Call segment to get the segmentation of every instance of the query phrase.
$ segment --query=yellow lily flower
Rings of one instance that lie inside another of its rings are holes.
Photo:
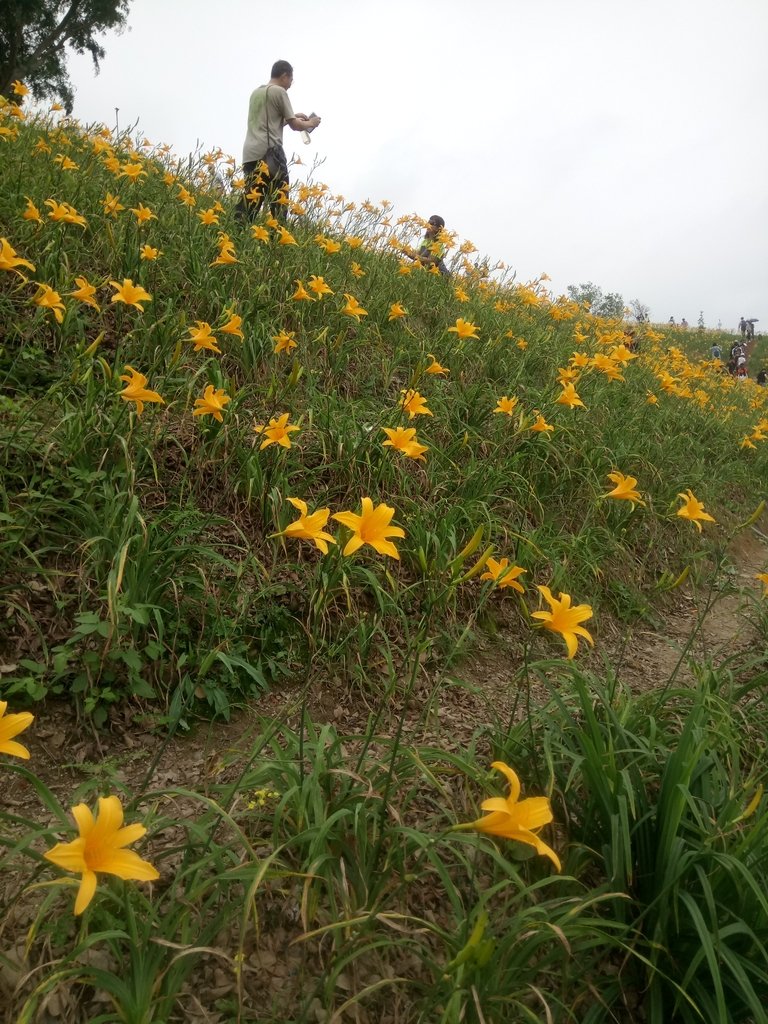
[[[478,338],[477,332],[479,328],[473,323],[467,321],[462,318],[457,318],[455,326],[447,329],[449,333],[456,333],[459,338],[463,339]]]
[[[141,204],[136,208],[131,208],[130,212],[134,214],[136,220],[139,225],[146,223],[152,219],[157,219],[156,215],[147,207]]]
[[[301,430],[297,425],[289,425],[289,413],[284,413],[278,418],[271,418],[267,426],[258,424],[254,426],[254,432],[263,434],[264,438],[259,450],[263,450],[270,445],[276,443],[285,448],[292,448],[290,433]]]
[[[426,399],[418,391],[411,389],[400,391],[403,396],[399,404],[408,415],[411,420],[417,415],[433,415],[426,405]]]
[[[494,580],[500,590],[509,586],[520,593],[524,593],[524,588],[516,579],[528,571],[515,565],[510,565],[509,559],[505,557],[497,560],[489,556],[486,561],[487,571],[480,576],[481,580]]]
[[[67,294],[77,300],[94,308],[100,312],[100,307],[95,298],[97,290],[95,286],[91,285],[85,277],[78,276],[74,279],[78,288]]]
[[[219,422],[223,422],[223,418],[222,413],[226,404],[230,402],[231,398],[225,393],[224,389],[215,389],[214,386],[209,384],[205,389],[203,397],[195,400],[196,407],[193,411],[193,416],[201,416],[210,415]]]
[[[290,297],[295,301],[313,301],[312,298],[306,290],[302,282],[298,280],[296,282],[297,287],[295,293]]]
[[[122,166],[118,177],[127,177],[132,181],[137,181],[139,177],[148,175],[140,162],[127,162]]]
[[[537,417],[536,421],[531,425],[530,429],[535,432],[553,432],[555,428],[546,422],[543,416],[535,409],[534,413]]]
[[[58,163],[62,170],[79,170],[78,165],[72,160],[64,154],[58,154],[54,159],[54,163]]]
[[[63,322],[65,307],[62,301],[59,293],[46,284],[39,284],[37,293],[33,299],[34,303],[42,308],[51,310],[59,324]]]
[[[492,412],[496,414],[505,414],[512,416],[517,406],[519,401],[517,397],[510,398],[507,396],[503,396],[497,400],[497,406]]]
[[[143,287],[139,285],[135,285],[131,279],[124,279],[122,284],[113,280],[108,283],[117,290],[111,298],[111,303],[121,302],[134,307],[143,312],[144,308],[140,303],[145,302],[152,301],[152,297],[147,293]]]
[[[312,274],[309,279],[308,286],[316,295],[320,300],[325,295],[330,295],[335,294],[325,281],[323,277]]]
[[[74,909],[75,916],[81,914],[91,902],[97,888],[97,873],[113,874],[125,880],[152,881],[160,877],[158,872],[151,864],[125,848],[145,835],[146,829],[141,823],[123,827],[123,808],[117,796],[99,797],[96,820],[87,805],[81,803],[71,809],[79,831],[79,837],[69,843],[59,843],[44,854],[45,858],[64,870],[79,873],[82,877]]]
[[[343,297],[347,300],[345,306],[341,309],[342,314],[355,318],[359,322],[362,316],[368,316],[368,313],[352,295],[345,293]]]
[[[426,367],[425,372],[431,375],[447,375],[451,372],[449,369],[443,366],[438,362],[433,354],[428,353],[428,358],[432,360],[432,363]]]
[[[138,417],[142,414],[145,402],[164,404],[164,399],[156,392],[145,388],[148,381],[147,377],[137,371],[131,366],[126,364],[125,368],[127,372],[120,376],[120,380],[127,384],[126,388],[118,394],[124,401],[136,403],[136,410]]]
[[[583,402],[578,395],[572,382],[564,385],[561,393],[555,401],[558,404],[563,404],[573,408],[577,406],[585,407]]]
[[[24,276],[16,268],[22,265],[32,271],[36,269],[34,264],[29,261],[19,257],[14,249],[5,237],[0,238],[0,270],[5,270],[13,272],[22,277]]]
[[[331,517],[352,530],[353,535],[342,551],[345,556],[352,554],[367,543],[379,553],[399,560],[400,556],[396,546],[387,538],[391,537],[403,538],[407,535],[402,528],[390,525],[395,512],[394,508],[383,503],[374,508],[372,500],[363,496],[359,515],[350,511],[335,514]]]
[[[14,739],[18,734],[27,729],[34,719],[34,715],[28,712],[23,712],[11,714],[6,714],[8,703],[0,700],[0,753],[18,757],[28,760],[30,756],[28,749]]]
[[[230,317],[225,324],[216,329],[222,333],[238,337],[242,342],[244,339],[244,335],[241,329],[242,321],[241,317],[227,310],[224,314]]]
[[[48,217],[56,222],[62,222],[74,224],[83,228],[87,226],[86,219],[77,213],[76,209],[69,204],[65,203],[59,203],[52,199],[44,200],[44,205],[49,206],[50,210]]]
[[[283,330],[271,339],[276,343],[274,349],[274,353],[277,354],[284,352],[289,352],[298,346],[295,340],[295,332],[287,332]]]
[[[42,225],[42,218],[40,212],[34,203],[29,197],[25,197],[27,200],[27,207],[22,215],[22,219],[36,222]]]
[[[194,342],[194,351],[208,350],[221,355],[221,351],[217,344],[217,340],[209,323],[197,320],[195,327],[188,328],[190,340]]]
[[[118,197],[115,196],[108,192],[106,198],[102,202],[104,213],[109,216],[117,217],[118,213],[126,208],[119,201]]]
[[[390,446],[415,460],[425,461],[424,454],[429,448],[417,442],[415,428],[381,428],[387,435],[388,440],[382,442],[382,446]]]
[[[678,496],[683,502],[682,507],[678,509],[676,514],[693,522],[700,533],[702,529],[700,521],[717,522],[710,514],[704,511],[704,505],[695,498],[692,491],[689,489],[684,493],[679,493]]]
[[[560,634],[565,642],[569,659],[573,658],[578,648],[578,636],[584,637],[590,644],[594,646],[593,636],[580,624],[594,616],[591,607],[585,603],[571,607],[571,596],[561,592],[559,599],[554,598],[548,587],[539,585],[537,588],[550,606],[550,611],[537,611],[532,613],[532,618],[540,620],[544,628]]]
[[[514,840],[533,847],[538,854],[549,858],[559,873],[561,864],[556,852],[539,838],[538,833],[544,826],[552,822],[553,817],[549,800],[544,797],[532,797],[519,801],[521,790],[520,780],[514,770],[503,762],[496,761],[490,766],[505,775],[510,785],[509,795],[505,798],[490,798],[483,801],[480,807],[488,813],[475,821],[454,826],[453,831],[473,829],[487,834]]]
[[[327,524],[330,514],[330,508],[319,509],[312,514],[308,514],[308,505],[301,499],[289,497],[287,499],[300,513],[299,518],[289,525],[282,531],[272,536],[285,536],[312,541],[323,554],[328,554],[328,545],[337,543],[330,533],[324,532],[324,528]]]
[[[603,497],[610,497],[619,500],[627,500],[634,504],[646,505],[641,498],[639,493],[636,489],[637,483],[637,479],[630,476],[626,476],[619,471],[615,471],[607,474],[608,479],[616,485],[611,491],[606,493]]]

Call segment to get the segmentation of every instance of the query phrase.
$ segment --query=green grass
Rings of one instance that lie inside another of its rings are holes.
[[[639,359],[624,366],[625,383],[588,368],[577,383],[586,410],[557,406],[557,372],[576,351],[610,351],[622,331],[547,296],[541,285],[523,288],[482,278],[458,250],[452,266],[467,273],[451,282],[416,269],[404,276],[390,241],[401,247],[419,236],[413,220],[395,229],[382,206],[350,207],[316,186],[298,193],[291,229],[297,245],[255,241],[232,217],[232,199],[213,188],[205,164],[174,169],[157,154],[139,158],[145,173],[135,182],[122,176],[128,140],[118,140],[116,175],[103,166],[111,150],[94,152],[94,136],[42,122],[20,126],[18,138],[4,144],[0,212],[13,248],[37,267],[29,282],[5,270],[0,295],[7,331],[0,356],[4,392],[1,512],[6,529],[0,549],[4,588],[12,599],[11,638],[30,586],[42,589],[66,636],[53,652],[40,629],[44,658],[13,686],[34,696],[73,690],[102,721],[110,702],[135,697],[169,701],[168,671],[203,686],[210,711],[226,712],[229,704],[288,674],[299,678],[308,662],[347,665],[371,618],[391,637],[426,612],[438,644],[450,644],[472,612],[477,586],[447,587],[439,572],[482,524],[485,544],[524,566],[528,585],[550,583],[601,611],[626,616],[643,607],[663,571],[678,572],[699,546],[696,531],[673,516],[677,492],[690,487],[725,526],[756,505],[766,468],[765,445],[743,452],[737,445],[765,413],[765,392],[748,385],[746,390],[665,351],[666,338],[646,331]],[[392,505],[406,533],[399,563],[368,553],[338,564],[334,552],[320,562],[309,544],[271,537],[293,519],[288,495],[331,510],[356,509],[363,494]],[[400,392],[420,388],[434,415],[415,418],[419,440],[430,447],[424,464],[382,447],[382,427],[403,424]],[[222,353],[193,352],[187,329],[198,320],[221,326],[230,308],[242,317],[244,339],[218,334]],[[148,405],[140,418],[118,396],[126,363],[144,373],[166,404]],[[259,449],[253,427],[285,411],[301,428],[291,449]],[[611,469],[636,476],[647,504],[633,512],[601,498]],[[209,383],[231,396],[221,422],[191,416],[194,401]],[[112,302],[109,280],[140,282],[152,295],[143,312]],[[335,294],[312,302],[293,301],[294,281],[322,274]],[[37,281],[64,296],[63,322],[32,303]],[[87,227],[48,220],[47,198],[74,205]],[[78,275],[96,285],[99,311],[68,296]],[[213,266],[222,229],[233,239],[238,263]],[[83,614],[108,624],[99,652],[83,630]],[[274,355],[272,337],[294,331],[298,345],[290,355]],[[477,325],[478,338],[464,340],[448,331],[459,316]],[[510,417],[492,412],[501,394],[519,397],[519,414]],[[254,665],[256,675],[205,657],[214,650]],[[341,313],[348,292],[369,311],[360,322]],[[534,408],[557,428],[552,436],[530,432]],[[671,371],[682,394],[664,394],[654,374]],[[447,378],[425,375],[428,351],[451,371]],[[196,215],[219,201],[219,224],[204,225]],[[43,223],[22,219],[27,195],[42,212]],[[74,158],[80,170],[63,171],[52,159],[59,152]],[[131,211],[143,203],[156,217],[140,226]],[[127,209],[112,217],[102,207],[108,193]],[[163,251],[157,262],[138,258],[145,242]],[[314,236],[339,239],[340,252],[328,254]],[[389,322],[391,303],[402,302],[410,316]],[[196,198],[195,208],[178,201],[182,181]],[[648,391],[660,394],[658,406],[645,404]],[[351,235],[364,240],[354,250],[344,240]],[[136,691],[139,660],[146,685]],[[453,295],[459,282],[469,301]]]
[[[71,1021],[165,1024],[189,1018],[198,981],[219,967],[228,981],[208,1010],[238,1021],[552,1022],[760,1022],[768,999],[764,758],[766,661],[761,652],[708,666],[693,659],[694,637],[732,585],[726,570],[738,531],[764,524],[768,390],[734,382],[696,359],[697,334],[642,329],[638,359],[613,361],[624,379],[610,379],[593,359],[624,341],[623,325],[594,319],[535,283],[485,275],[456,240],[450,282],[398,256],[421,237],[418,222],[371,204],[354,206],[314,184],[293,190],[288,246],[271,226],[261,242],[233,218],[234,199],[221,155],[175,167],[161,150],[130,156],[133,143],[41,118],[0,140],[0,223],[4,239],[36,268],[0,269],[0,600],[3,604],[2,697],[17,708],[57,697],[102,727],[122,708],[147,716],[171,736],[290,684],[298,695],[281,720],[261,722],[241,754],[225,756],[207,791],[154,789],[152,763],[141,787],[89,782],[88,803],[104,790],[121,793],[129,819],[148,826],[141,850],[161,872],[153,889],[104,877],[84,918],[71,918],[71,883],[41,856],[72,829],[66,808],[30,766],[3,765],[28,787],[29,808],[0,812],[5,926],[11,939],[16,908],[35,908],[20,979],[9,1005],[16,1021],[39,1020],[54,993]],[[516,715],[491,706],[464,749],[448,751],[422,738],[432,711],[478,640],[503,624]],[[647,694],[631,694],[614,675],[604,638],[617,626],[664,622],[671,589],[688,586],[699,611],[683,653],[696,685],[681,689],[677,669]],[[524,844],[450,829],[477,817],[480,800],[505,793],[488,766],[495,757],[517,768],[526,795],[548,795],[556,822],[545,834],[564,862],[559,876]],[[399,560],[366,548],[345,556],[349,530],[330,519],[326,526],[339,543],[327,553],[282,533],[297,517],[290,496],[332,512],[359,511],[363,496],[393,507]],[[561,637],[534,627],[538,583],[591,606],[595,654],[567,662]],[[354,733],[310,720],[312,690],[334,677],[371,710],[367,728]],[[489,554],[525,568],[523,596],[481,578]],[[298,427],[289,449],[262,445],[254,427],[286,412]],[[584,408],[559,405],[559,374],[576,352],[591,360],[575,382]],[[416,426],[425,462],[383,447],[383,427]],[[164,401],[137,408],[120,398],[129,364]],[[689,488],[716,519],[699,530],[675,513]],[[637,478],[642,505],[606,498],[615,470]],[[227,393],[221,421],[192,415],[208,384]],[[109,300],[125,277],[149,291],[143,312]],[[198,320],[211,324],[222,352],[194,351],[189,330]],[[87,226],[51,221],[47,199],[74,205]],[[292,297],[315,274],[335,293],[308,303]],[[432,413],[407,420],[400,395],[418,389]],[[33,302],[41,283],[59,292],[62,320]],[[758,642],[768,636],[765,605],[755,598],[747,615]],[[282,987],[269,986],[261,958],[266,951],[286,967]],[[78,276],[95,285],[98,310],[71,297]],[[219,231],[229,234],[238,262],[216,265]],[[243,339],[220,333],[232,310],[242,319]],[[349,293],[368,311],[358,320],[342,312]],[[293,352],[274,353],[274,337],[294,332]],[[512,416],[493,412],[501,396],[519,399]],[[218,202],[218,224],[205,225],[196,214]],[[451,331],[460,318],[475,325],[476,339]],[[131,212],[141,203],[157,216],[141,226]],[[139,259],[143,243],[163,250],[156,262]],[[109,192],[126,208],[113,217],[103,207]],[[537,704],[530,694],[536,680],[552,694]],[[539,411],[555,432],[531,431]],[[145,172],[136,182],[122,175],[128,162]],[[430,353],[451,372],[429,375]],[[402,303],[408,317],[389,320],[392,303]],[[22,217],[30,198],[43,223]],[[57,154],[69,155],[79,169],[63,170]],[[301,727],[288,727],[289,710],[301,712]],[[180,202],[182,184],[197,205]]]

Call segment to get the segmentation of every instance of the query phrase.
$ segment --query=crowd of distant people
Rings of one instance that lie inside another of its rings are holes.
[[[710,358],[720,363],[723,371],[728,373],[737,380],[742,381],[749,379],[748,358],[755,342],[755,328],[756,318],[745,319],[742,315],[739,321],[738,330],[740,337],[731,346],[726,360],[720,345],[715,341],[712,345],[710,351]],[[768,386],[768,367],[762,367],[757,373],[755,379],[760,386]],[[668,320],[669,326],[676,326],[685,329],[690,325],[683,317],[678,325],[673,315]],[[702,319],[699,323],[699,330],[704,331]]]
[[[723,359],[723,355],[720,345],[716,342],[711,346],[710,355],[712,359],[720,361],[728,373],[739,381],[744,381],[749,378],[748,363],[748,355],[753,345],[755,336],[754,329],[755,319],[746,320],[741,316],[738,327],[741,338],[732,344],[727,362]],[[762,386],[768,385],[768,370],[765,366],[758,371],[755,379],[758,384]]]

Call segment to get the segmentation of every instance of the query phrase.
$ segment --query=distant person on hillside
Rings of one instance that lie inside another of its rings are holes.
[[[424,266],[436,266],[439,272],[445,276],[450,276],[444,261],[444,257],[447,250],[446,243],[441,239],[441,234],[445,227],[445,220],[440,215],[432,215],[429,219],[423,240],[415,258]]]
[[[711,358],[714,360],[721,360],[722,353],[719,345],[715,342],[711,348]]]
[[[674,326],[675,325],[675,321],[674,316],[670,316],[669,320],[668,322],[670,326]]]
[[[738,328],[742,336],[745,337],[747,329],[747,323],[743,316],[739,320]]]
[[[287,94],[293,82],[293,69],[289,62],[280,59],[272,66],[270,82],[256,89],[250,96],[246,136],[243,149],[244,194],[236,207],[237,219],[255,219],[267,194],[273,216],[285,216],[285,206],[278,201],[278,192],[289,184],[287,159],[282,142],[284,125],[288,125],[292,130],[310,132],[320,124],[321,117],[294,112]],[[266,172],[261,164],[266,164]]]
[[[768,370],[764,367],[757,373],[756,381],[759,385],[764,386],[768,385]]]
[[[746,340],[754,340],[754,320],[746,320],[746,327],[745,336]]]
[[[624,335],[624,340],[623,342],[626,348],[631,352],[636,352],[639,348],[639,343],[634,330],[630,329],[625,329],[623,333]]]
[[[680,326],[685,329],[689,326],[687,320],[684,318],[682,318]]]

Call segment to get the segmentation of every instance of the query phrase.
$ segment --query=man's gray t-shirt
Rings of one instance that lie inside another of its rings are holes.
[[[249,102],[248,125],[243,150],[243,163],[251,162],[263,159],[268,148],[275,143],[282,143],[283,127],[288,120],[295,116],[286,90],[276,85],[262,85],[253,92]]]

